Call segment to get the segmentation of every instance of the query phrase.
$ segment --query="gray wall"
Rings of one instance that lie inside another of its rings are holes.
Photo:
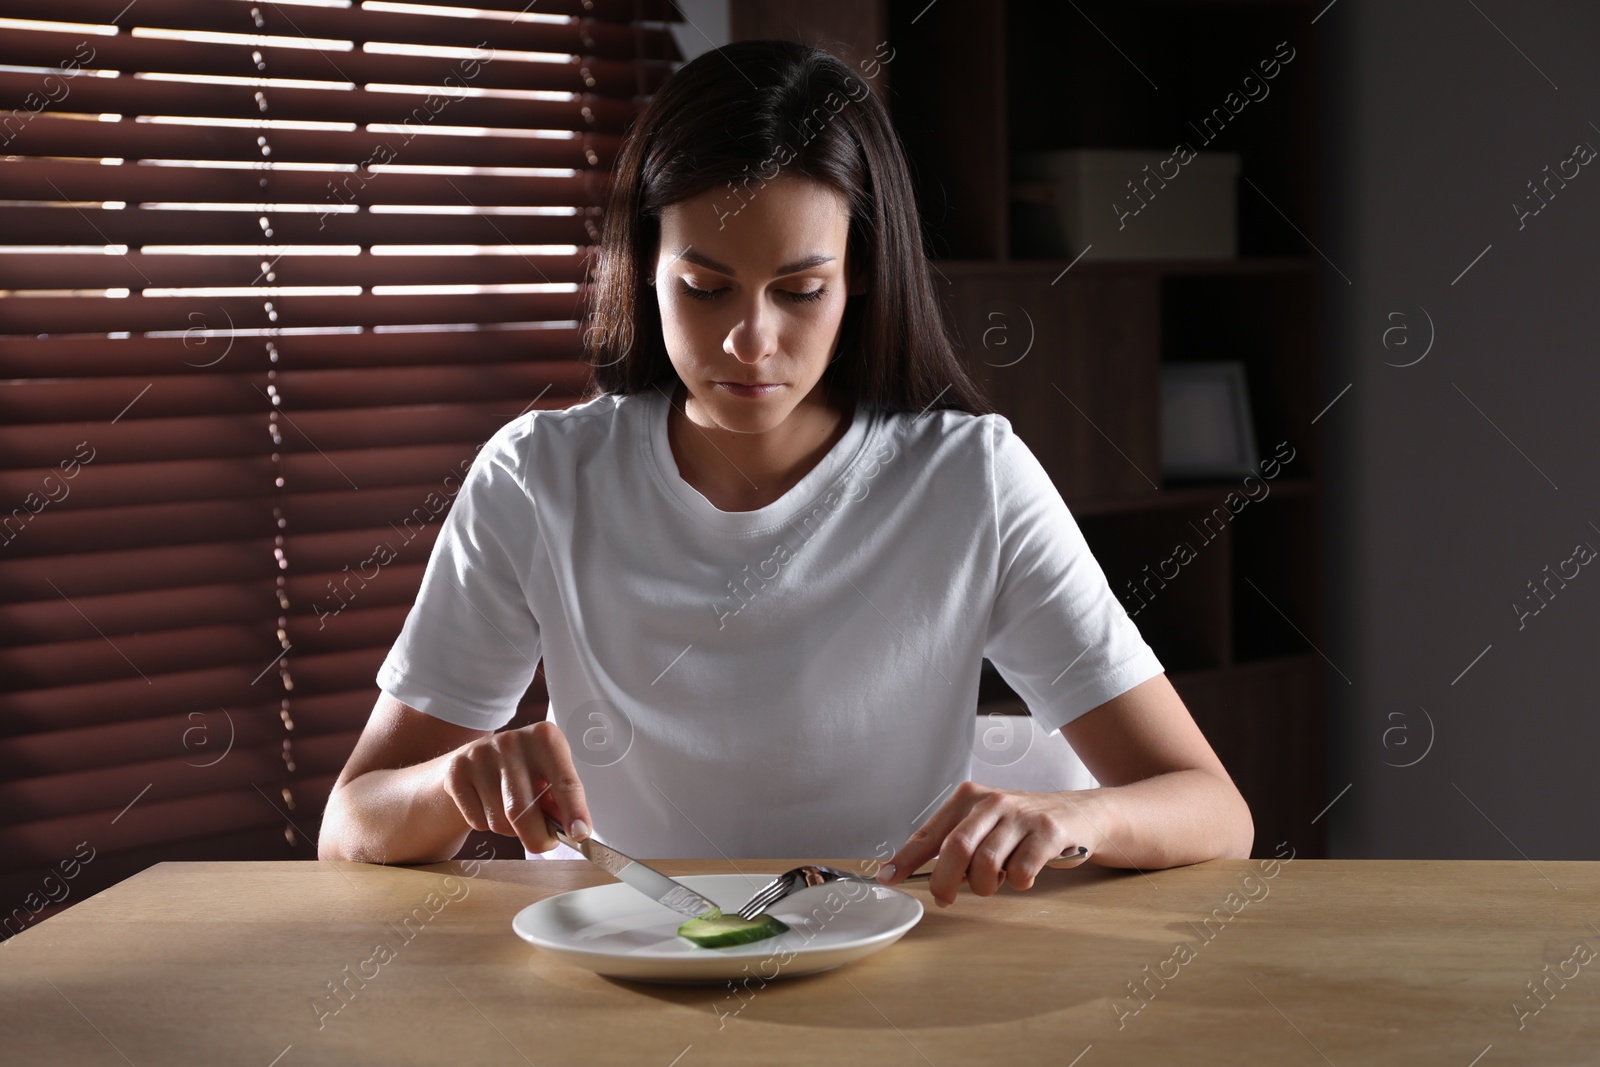
[[[1526,184],[1556,170],[1580,142],[1600,149],[1600,4],[1550,0],[1340,0],[1309,30],[1326,34],[1325,253],[1353,285],[1326,267],[1326,398],[1354,384],[1321,420],[1328,447],[1330,583],[1334,614],[1326,654],[1351,681],[1329,671],[1333,726],[1329,799],[1351,786],[1326,816],[1335,857],[1600,858],[1600,705],[1593,672],[1600,657],[1600,562],[1585,566],[1536,613],[1520,621],[1514,604],[1539,605],[1526,584],[1556,571],[1582,541],[1600,549],[1600,369],[1595,358],[1597,239],[1600,235],[1600,159],[1586,166],[1537,213],[1519,221],[1514,202],[1538,207]],[[1424,307],[1436,329],[1432,351],[1415,366],[1394,367],[1420,357],[1429,337]]]

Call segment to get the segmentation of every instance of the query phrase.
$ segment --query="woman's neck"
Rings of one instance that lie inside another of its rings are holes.
[[[763,433],[740,433],[694,421],[685,411],[686,389],[680,381],[671,392],[667,436],[679,473],[687,483],[722,511],[754,511],[779,499],[817,465],[850,428],[855,405],[847,400],[842,407],[828,400],[821,388],[806,398],[780,425]]]

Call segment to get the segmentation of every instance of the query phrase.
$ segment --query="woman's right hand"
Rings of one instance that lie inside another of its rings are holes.
[[[544,823],[546,812],[576,840],[591,835],[592,820],[566,738],[553,722],[546,720],[513,730],[497,732],[467,743],[450,754],[444,769],[445,788],[471,828],[517,837],[528,851],[542,853],[554,849],[559,842]]]

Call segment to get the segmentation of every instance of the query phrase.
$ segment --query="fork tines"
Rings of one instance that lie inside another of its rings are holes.
[[[740,918],[747,920],[752,919],[784,896],[788,884],[794,876],[790,873],[779,876],[755,894],[747,904],[737,912]]]

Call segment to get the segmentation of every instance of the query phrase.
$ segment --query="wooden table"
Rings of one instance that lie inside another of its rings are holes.
[[[285,1067],[313,1064],[613,1064],[649,1067],[831,1063],[883,1065],[1049,1064],[1408,1065],[1592,1064],[1600,1061],[1600,862],[1299,861],[1264,868],[1263,861],[1228,861],[1144,874],[1091,867],[1044,872],[1033,889],[980,898],[965,891],[951,909],[933,907],[923,881],[908,886],[929,911],[901,941],[874,956],[819,975],[779,979],[740,999],[723,986],[665,986],[602,978],[552,958],[512,934],[511,916],[537,898],[611,880],[584,861],[501,861],[408,868],[310,862],[162,863],[0,944],[0,1061],[9,1064],[234,1064]],[[661,861],[667,873],[777,872],[803,860]],[[406,942],[396,925],[454,875],[452,899]],[[381,941],[396,947],[369,982],[346,984],[348,1000],[330,997],[330,984],[356,972]]]

